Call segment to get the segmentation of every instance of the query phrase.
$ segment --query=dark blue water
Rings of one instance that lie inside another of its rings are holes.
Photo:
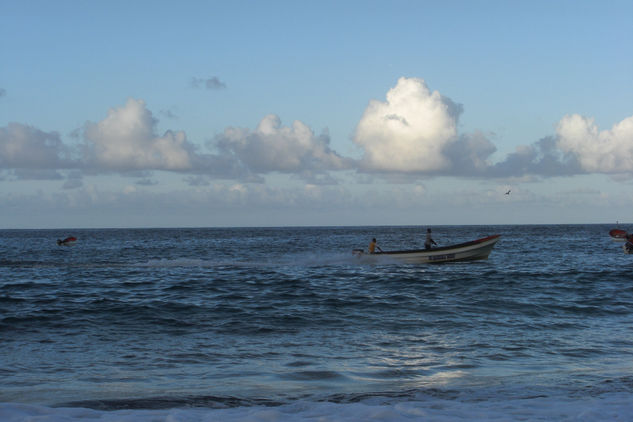
[[[487,261],[435,265],[361,264],[351,255],[352,248],[366,247],[373,236],[384,250],[423,247],[425,227],[175,229],[106,230],[3,230],[0,238],[0,402],[79,406],[110,410],[123,408],[222,407],[289,404],[300,400],[351,403],[376,395],[397,401],[427,395],[447,400],[462,396],[480,400],[504,397],[509,400],[560,394],[570,397],[597,397],[606,393],[633,393],[633,255],[624,255],[620,244],[609,239],[606,225],[564,225],[556,226],[434,226],[434,238],[441,246],[501,233],[501,238]],[[74,247],[58,247],[54,240],[72,235],[79,239]]]

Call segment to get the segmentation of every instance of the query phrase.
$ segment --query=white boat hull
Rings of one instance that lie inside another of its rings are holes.
[[[397,251],[388,251],[371,254],[366,253],[360,250],[355,250],[354,254],[364,261],[375,262],[388,262],[391,260],[400,262],[413,264],[469,261],[487,259],[497,241],[499,240],[500,235],[494,235],[488,237],[456,245],[449,246],[430,249]]]

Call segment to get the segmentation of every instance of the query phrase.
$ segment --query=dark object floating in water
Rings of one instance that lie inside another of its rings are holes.
[[[625,230],[619,229],[613,229],[609,231],[609,234],[612,239],[616,241],[623,241],[627,240],[627,233]]]
[[[626,243],[622,246],[625,254],[633,254],[633,234],[628,234],[627,231],[620,229],[613,229],[609,231],[610,239],[617,241],[625,241]]]
[[[74,244],[77,240],[76,237],[71,236],[62,240],[58,239],[57,242],[58,246],[70,246]]]

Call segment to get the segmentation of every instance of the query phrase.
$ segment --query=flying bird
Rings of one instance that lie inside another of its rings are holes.
[[[511,191],[512,190],[508,190],[505,194],[505,195],[509,195]]]

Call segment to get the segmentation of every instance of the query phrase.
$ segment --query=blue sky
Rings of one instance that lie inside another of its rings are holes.
[[[131,2],[29,1],[0,3],[0,52],[0,214],[4,228],[217,226],[572,223],[630,222],[633,190],[633,3],[629,1],[516,1],[178,2]]]

